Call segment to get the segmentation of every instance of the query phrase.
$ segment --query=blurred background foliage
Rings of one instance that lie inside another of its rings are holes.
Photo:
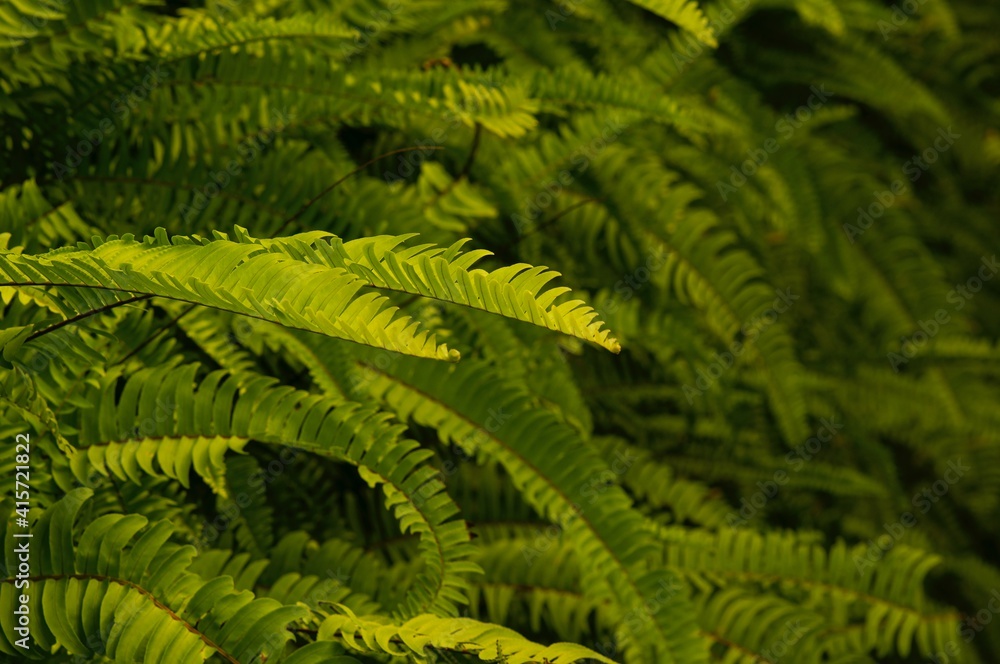
[[[94,235],[241,235],[260,239],[325,230],[346,240],[413,233],[441,248],[470,237],[465,249],[493,252],[482,263],[547,265],[593,306],[621,344],[619,355],[572,337],[427,297],[390,293],[390,301],[460,352],[458,364],[409,357],[161,297],[91,301],[66,289],[0,284],[4,442],[30,430],[38,446],[32,457],[32,513],[52,542],[34,538],[38,574],[53,574],[83,554],[82,541],[107,541],[101,564],[139,576],[129,584],[51,579],[33,622],[34,651],[14,645],[6,607],[0,648],[13,661],[574,661],[591,653],[525,644],[580,643],[615,662],[1000,662],[1000,5],[972,0],[13,0],[0,6],[0,242],[8,255],[37,254],[90,241]],[[428,496],[415,483],[387,483],[347,447],[338,457],[258,423],[252,414],[326,404],[356,439],[417,441],[394,460],[438,482]],[[256,598],[245,622],[188,615],[197,587],[228,597]],[[137,533],[120,514],[174,525],[163,545],[109,561]],[[182,420],[197,394],[217,394],[215,421],[204,429]],[[166,647],[171,622],[219,635]],[[156,594],[137,561],[163,564],[173,586]],[[6,510],[13,510],[13,444],[1,463]],[[13,607],[11,527],[0,604]],[[126,595],[151,600],[136,616],[123,608]]]

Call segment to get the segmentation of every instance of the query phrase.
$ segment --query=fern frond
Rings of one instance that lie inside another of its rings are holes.
[[[6,286],[59,287],[98,306],[121,300],[121,294],[159,296],[227,311],[395,351],[440,359],[458,359],[456,354],[411,323],[409,317],[395,318],[397,307],[386,306],[387,298],[360,291],[365,286],[421,295],[478,308],[587,339],[616,352],[619,345],[595,319],[597,313],[577,299],[556,305],[555,300],[569,290],[565,288],[540,289],[558,274],[522,264],[487,272],[470,268],[485,252],[458,253],[461,243],[444,250],[420,246],[394,251],[401,239],[385,237],[343,243],[336,237],[328,244],[314,233],[301,240],[254,240],[237,227],[236,240],[175,237],[168,241],[164,232],[138,243],[130,236],[95,242],[96,246],[32,257],[11,253],[0,255]],[[162,271],[169,264],[172,273]]]
[[[419,662],[431,661],[431,651],[441,650],[478,655],[480,659],[488,658],[505,662],[508,656],[515,661],[540,664],[545,661],[570,663],[588,659],[614,664],[611,660],[585,647],[568,643],[561,643],[545,646],[529,641],[512,630],[464,618],[440,618],[428,615],[418,616],[398,626],[379,617],[360,617],[347,614],[329,616],[321,626],[318,635],[319,640],[336,639],[355,651],[364,654],[387,654],[399,657],[407,657]]]
[[[958,623],[959,613],[939,610],[922,589],[926,575],[942,561],[940,557],[893,541],[888,551],[875,541],[850,547],[840,540],[828,550],[793,533],[754,533],[744,530],[724,529],[717,534],[666,532],[665,562],[680,572],[697,578],[699,583],[726,586],[733,583],[753,584],[782,591],[791,597],[804,602],[808,598],[813,610],[825,615],[838,626],[858,625],[858,631],[853,633],[854,649],[864,651],[875,650],[881,655],[896,651],[905,657],[915,646],[924,657],[943,651]]]
[[[630,2],[670,21],[690,32],[707,45],[715,47],[718,43],[709,26],[708,21],[695,0],[629,0]]]
[[[628,623],[629,628],[620,630],[626,652],[639,653],[651,647],[662,653],[674,653],[684,661],[699,662],[703,654],[694,638],[682,589],[671,585],[672,579],[645,566],[651,544],[638,514],[632,509],[630,500],[618,486],[610,486],[599,496],[593,482],[601,480],[609,470],[572,430],[548,412],[532,409],[525,396],[516,389],[490,379],[487,369],[466,362],[467,370],[441,373],[431,365],[400,361],[386,370],[367,365],[384,377],[371,383],[369,389],[403,417],[437,429],[443,440],[457,444],[470,453],[482,453],[499,461],[539,514],[560,527],[589,561],[583,589],[593,599],[613,599],[621,616],[632,615],[639,606],[666,592],[666,597],[656,601],[661,608],[649,625]],[[491,400],[481,399],[487,392],[496,396]],[[538,555],[531,548],[524,555]]]
[[[344,403],[274,385],[273,379],[238,377],[216,370],[195,385],[196,365],[173,369],[168,365],[131,374],[122,387],[117,378],[107,380],[89,395],[96,407],[80,412],[78,449],[70,461],[79,476],[93,469],[138,483],[143,473],[162,474],[186,483],[191,468],[224,496],[225,453],[242,450],[252,440],[354,464],[370,487],[383,486],[387,508],[394,514],[403,531],[415,534],[420,540],[419,554],[427,565],[398,610],[411,616],[429,609],[451,615],[456,612],[466,575],[479,569],[466,560],[470,554],[469,535],[464,523],[453,518],[457,510],[434,471],[424,463],[429,454],[413,441],[399,439],[400,427],[387,422],[388,415],[353,403]]]
[[[250,593],[235,591],[231,577],[218,577],[206,582],[187,570],[195,549],[171,544],[168,540],[173,527],[163,520],[152,525],[140,515],[105,515],[94,520],[75,538],[74,522],[93,493],[87,489],[75,489],[46,511],[34,526],[34,535],[51,544],[33,557],[29,582],[15,591],[16,577],[8,574],[0,582],[3,601],[13,606],[15,592],[28,595],[34,612],[27,654],[33,659],[42,659],[58,645],[74,655],[105,653],[118,661],[176,662],[215,655],[232,662],[279,657],[292,637],[288,624],[309,614],[303,607],[285,606],[274,600],[258,600]],[[0,649],[10,656],[24,656],[26,651],[13,644],[20,638],[10,623],[3,623]],[[8,502],[2,527],[5,542],[15,542],[10,524],[12,505]]]

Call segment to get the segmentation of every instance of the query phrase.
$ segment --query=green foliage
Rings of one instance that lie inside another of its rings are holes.
[[[20,0],[0,6],[0,375],[0,657],[4,661],[284,664],[399,662],[839,663],[1000,662],[998,516],[1000,507],[998,214],[1000,210],[1000,12],[991,3],[798,0],[343,0]]]

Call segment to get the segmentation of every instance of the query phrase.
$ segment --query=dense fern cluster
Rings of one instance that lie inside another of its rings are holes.
[[[369,662],[885,663],[1000,661],[1000,421],[998,373],[1000,206],[1000,8],[971,0],[565,0],[561,2],[493,0],[17,0],[0,5],[0,448],[0,657],[5,661],[290,664]]]

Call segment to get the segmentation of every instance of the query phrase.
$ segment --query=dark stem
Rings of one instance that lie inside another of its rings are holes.
[[[477,122],[475,125],[475,129],[472,143],[468,157],[462,169],[455,180],[457,181],[467,178],[470,172],[479,146],[482,126]]]
[[[145,347],[163,333],[175,325],[181,318],[189,313],[195,308],[196,304],[190,304],[186,309],[171,320],[148,337],[135,348],[113,364],[112,366],[123,363]]]
[[[100,314],[120,306],[152,298],[152,294],[147,294],[108,304],[102,307],[85,312],[59,322],[34,333],[27,338],[25,342],[29,342],[43,335],[56,330],[64,326],[77,322],[90,316]]]
[[[283,223],[274,233],[272,237],[279,235],[293,222],[297,220],[303,214],[314,204],[344,181],[371,165],[387,157],[406,152],[417,150],[443,150],[444,146],[415,146],[399,149],[388,152],[378,156],[359,166],[336,181],[312,199],[308,201],[294,214],[286,220]]]
[[[454,189],[460,181],[467,179],[476,156],[481,136],[481,125],[477,122],[475,125],[473,139],[468,156],[461,170],[449,184],[431,201],[430,206],[435,204]]]
[[[280,235],[283,230],[300,217],[314,204],[348,178],[380,160],[393,155],[419,149],[440,150],[443,146],[431,146],[419,147],[415,146],[396,150],[385,153],[376,157],[343,176],[312,199],[307,202],[294,214],[283,222],[281,226],[273,233],[272,237]],[[116,363],[118,364],[128,359],[151,342],[158,336],[177,324],[180,319],[191,311],[197,305],[191,304],[187,309],[174,318]]]
[[[536,225],[526,232],[522,234],[515,240],[514,244],[516,244],[525,238],[551,225],[570,212],[587,204],[595,202],[602,202],[604,199],[589,197],[571,205],[548,219]]]

